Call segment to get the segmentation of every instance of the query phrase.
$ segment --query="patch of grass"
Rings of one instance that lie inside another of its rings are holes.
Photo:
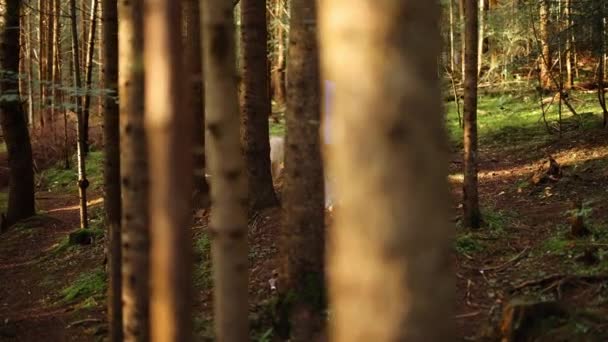
[[[65,191],[69,189],[76,188],[78,179],[76,154],[72,158],[71,169],[65,169],[63,163],[59,161],[56,165],[41,173],[39,177],[43,178],[43,183],[49,191]],[[102,151],[91,150],[86,159],[86,164],[87,178],[90,184],[89,189],[97,190],[101,188],[103,184],[103,170],[104,156]]]
[[[566,255],[570,253],[572,242],[565,239],[564,235],[557,235],[551,237],[544,242],[542,247],[544,251],[548,254],[559,255]]]
[[[82,299],[89,302],[89,298],[100,295],[103,295],[106,289],[106,273],[100,268],[93,270],[93,271],[81,274],[71,285],[63,289],[61,293],[64,301],[67,302],[72,302],[76,300]]]
[[[485,246],[480,241],[476,239],[474,235],[470,233],[466,233],[457,237],[454,246],[455,250],[460,254],[473,254],[484,250]]]
[[[274,122],[274,120],[270,120],[269,125],[270,131],[270,135],[273,136],[284,136],[285,134],[285,123],[283,119],[281,119],[279,123]]]
[[[195,287],[198,288],[207,289],[211,288],[212,282],[211,257],[211,242],[207,234],[201,234],[195,242],[194,250],[198,260],[201,260],[195,264],[194,273],[194,277]]]

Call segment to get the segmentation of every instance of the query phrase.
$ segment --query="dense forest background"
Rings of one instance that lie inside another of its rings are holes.
[[[606,101],[608,5],[602,0],[317,0],[0,0],[0,288],[0,340],[14,341],[248,341],[447,341],[602,341],[608,339],[608,201],[608,109]]]

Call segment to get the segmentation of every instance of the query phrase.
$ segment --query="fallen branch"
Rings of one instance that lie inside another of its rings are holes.
[[[101,323],[101,319],[89,318],[88,319],[84,319],[70,323],[67,327],[68,329],[79,325],[90,323]]]
[[[608,280],[608,274],[582,275],[560,274],[554,274],[538,279],[528,280],[514,286],[513,285],[512,291],[520,290],[526,287],[536,286],[554,282],[559,281],[563,284],[563,283],[572,281],[576,280],[593,281],[599,281]]]
[[[527,252],[529,251],[529,247],[526,247],[518,254],[504,263],[500,265],[480,269],[480,271],[499,271],[505,268],[511,264],[517,262],[526,256]]]

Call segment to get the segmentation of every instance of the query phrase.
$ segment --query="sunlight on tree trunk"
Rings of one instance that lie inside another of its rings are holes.
[[[332,137],[334,142],[329,149],[328,161],[331,175],[335,175],[337,202],[327,250],[330,303],[330,340],[339,342],[364,341],[448,341],[452,339],[452,283],[449,270],[447,159],[437,62],[440,53],[439,8],[437,2],[412,0],[381,1],[371,6],[367,0],[321,0],[321,47],[324,77],[335,82],[336,88],[332,122]]]
[[[151,242],[151,336],[154,341],[175,342],[192,341],[192,264],[193,260],[191,236],[191,198],[193,186],[193,116],[184,107],[188,100],[187,82],[183,82],[184,75],[181,33],[181,2],[173,0],[147,0],[144,21],[145,26],[144,63],[146,67],[145,120],[148,137],[148,154],[150,158],[150,220]]]
[[[202,0],[202,5],[204,54],[203,58],[205,74],[206,128],[208,147],[207,163],[212,177],[211,192],[212,208],[209,228],[212,235],[212,253],[214,288],[214,323],[216,340],[230,342],[249,341],[248,322],[248,269],[247,216],[248,201],[247,196],[247,174],[239,140],[239,111],[236,76],[235,33],[232,3],[224,0]]]

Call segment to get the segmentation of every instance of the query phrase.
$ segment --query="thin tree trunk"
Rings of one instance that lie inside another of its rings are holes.
[[[551,78],[550,71],[552,60],[549,39],[549,27],[548,29],[549,21],[549,4],[548,0],[540,0],[540,37],[539,37],[541,45],[541,57],[542,59],[540,64],[541,68],[540,72],[541,76],[541,86],[545,89],[549,89],[551,85]]]
[[[478,5],[477,0],[465,0],[466,26],[465,32],[466,38],[466,63],[464,106],[464,171],[463,194],[463,211],[464,209],[463,222],[464,226],[475,229],[479,228],[481,223],[481,215],[479,207],[478,184],[478,164],[477,109],[477,95],[478,69],[477,65],[478,23]]]
[[[80,204],[80,218],[81,228],[88,228],[87,202],[87,196],[86,191],[89,184],[86,175],[86,168],[84,151],[86,151],[83,130],[83,116],[80,96],[75,96],[75,100],[77,117],[77,148],[78,170],[78,181]],[[81,89],[82,85],[79,61],[78,30],[76,16],[76,5],[75,0],[70,0],[70,13],[71,21],[74,73],[75,85],[77,90]]]
[[[566,0],[565,6],[566,28],[566,57],[567,83],[566,81],[567,88],[571,88],[574,86],[573,67],[573,30],[571,14],[572,9],[571,0]]]
[[[466,48],[465,27],[465,10],[464,8],[466,0],[459,0],[459,10],[460,26],[461,48],[461,56],[460,60],[461,72],[461,76],[464,83],[465,76],[465,58],[466,60],[465,53]]]
[[[30,126],[30,128],[34,128],[34,85],[33,81],[34,77],[34,65],[33,61],[34,57],[34,36],[32,26],[32,21],[34,17],[33,9],[30,9],[25,21],[26,25],[27,38],[26,43],[26,47],[27,51],[26,56],[28,68],[27,78],[28,86],[28,105],[27,122]]]
[[[606,103],[605,90],[605,44],[604,13],[604,3],[600,0],[595,0],[595,10],[596,14],[595,19],[595,27],[597,39],[595,43],[596,57],[598,61],[597,72],[597,94],[600,106],[601,106],[603,114],[603,126],[608,128],[608,112]]]
[[[286,128],[285,177],[283,191],[283,224],[282,239],[283,273],[284,280],[280,280],[283,303],[286,303],[286,319],[289,323],[290,341],[316,341],[319,335],[324,329],[323,313],[326,307],[324,276],[324,234],[325,230],[324,205],[324,180],[320,146],[320,86],[315,2],[306,0],[291,0],[290,46],[289,47]]]
[[[189,68],[187,75],[191,76],[190,83],[190,102],[186,109],[193,115],[194,157],[194,206],[197,208],[204,208],[210,206],[209,190],[209,186],[205,178],[206,169],[205,158],[204,107],[203,71],[202,68],[202,46],[200,20],[199,0],[183,0],[185,20],[186,24],[185,45],[186,64]]]
[[[485,0],[479,0],[479,12],[478,19],[479,17],[478,34],[478,42],[477,57],[478,61],[477,68],[478,78],[481,73],[482,64],[483,60],[483,45],[485,33]]]
[[[285,6],[285,0],[274,0],[273,8],[270,10],[274,11],[274,19],[277,23],[274,30],[274,34],[276,49],[275,64],[272,68],[272,80],[273,98],[279,107],[280,106],[284,105],[286,100],[285,73],[285,27],[282,22],[284,8]]]
[[[455,53],[454,30],[454,0],[449,0],[449,38],[450,48],[449,52],[450,60],[450,74],[454,74],[455,63],[454,59],[455,57]]]
[[[144,63],[149,71],[146,75],[145,109],[150,161],[150,216],[152,270],[151,275],[152,292],[151,297],[152,339],[156,341],[177,342],[192,340],[192,288],[191,268],[192,264],[191,219],[191,196],[193,188],[193,127],[193,117],[184,107],[183,96],[188,86],[181,81],[184,74],[181,38],[181,2],[173,0],[149,0],[145,18],[145,44]]]
[[[53,84],[51,92],[51,127],[54,143],[57,143],[57,136],[55,126],[55,117],[57,112],[58,100],[61,84],[61,74],[60,70],[61,62],[61,0],[54,0],[54,10],[55,14],[54,19],[54,26],[53,47],[52,51],[54,63],[52,65],[52,76],[51,76]]]
[[[97,13],[99,1],[97,0],[91,0],[90,27],[87,47],[86,64],[86,71],[85,92],[83,110],[83,129],[84,151],[85,155],[88,154],[89,148],[89,121],[91,102],[91,93],[93,74],[93,60],[95,48],[95,43],[97,28],[96,30],[97,20]]]
[[[104,128],[104,147],[105,151],[104,170],[104,203],[107,246],[106,244],[108,272],[108,295],[107,304],[108,332],[109,342],[121,342],[123,338],[122,292],[121,255],[121,213],[120,150],[119,107],[117,102],[118,78],[118,31],[117,2],[113,0],[103,0],[102,7],[103,29],[102,34],[103,38],[101,46],[104,63],[103,72],[104,88],[107,92],[103,98]]]
[[[328,269],[331,305],[331,315],[329,340],[338,342],[365,341],[452,341],[452,284],[449,273],[447,160],[437,63],[440,54],[439,3],[432,1],[406,0],[383,1],[370,6],[367,0],[334,0],[321,2],[321,49],[325,78],[335,81],[336,89],[332,113],[333,143],[329,148],[328,163],[331,175],[335,175],[337,200],[334,225],[330,230]],[[334,13],[340,13],[341,20],[333,20]],[[357,70],[357,81],[353,82],[353,70]],[[404,15],[416,19],[403,21]],[[345,61],[344,56],[357,56]]]
[[[278,201],[273,186],[270,168],[269,126],[268,118],[271,110],[268,84],[267,35],[266,14],[265,1],[253,0],[241,0],[242,44],[242,77],[241,100],[242,118],[241,138],[248,172],[250,203],[250,210],[259,210],[278,205]]]
[[[35,215],[35,194],[33,164],[31,143],[19,92],[18,77],[1,77],[0,82],[0,92],[4,95],[14,95],[0,102],[0,123],[8,153],[9,179],[9,196],[6,218],[9,225],[23,219]],[[5,72],[12,72],[14,76],[19,74],[20,40],[20,12],[21,0],[6,0],[2,20],[4,25],[0,37],[0,64]]]
[[[239,140],[239,112],[236,77],[235,28],[231,2],[223,0],[207,0],[202,2],[201,10],[203,19],[204,47],[203,68],[205,72],[206,127],[208,150],[207,160],[212,177],[211,191],[212,211],[210,226],[213,236],[212,252],[214,288],[214,321],[216,340],[230,342],[249,341],[248,324],[248,256],[247,231],[247,175]]]
[[[44,47],[45,41],[43,34],[44,20],[44,14],[45,6],[42,4],[49,0],[38,0],[37,4],[37,8],[39,17],[38,36],[38,44],[39,48],[38,59],[38,66],[39,94],[40,99],[39,102],[40,107],[38,112],[39,118],[40,129],[43,130],[45,126],[45,112],[46,108],[45,103],[45,91],[44,87],[45,75],[45,45]]]
[[[47,20],[46,25],[47,29],[46,38],[46,68],[45,66],[47,86],[45,88],[46,93],[45,95],[47,107],[45,111],[47,114],[47,121],[49,130],[52,134],[54,130],[54,100],[53,95],[55,86],[54,85],[54,73],[55,40],[55,2],[60,0],[47,0],[47,9],[46,7],[47,15]]]
[[[118,50],[120,123],[120,160],[122,207],[121,241],[122,247],[122,273],[123,333],[125,341],[148,341],[150,332],[149,295],[149,240],[150,230],[148,188],[149,181],[146,131],[144,125],[144,72],[142,64],[144,40],[143,25],[144,0],[121,0],[118,4],[119,33]]]

